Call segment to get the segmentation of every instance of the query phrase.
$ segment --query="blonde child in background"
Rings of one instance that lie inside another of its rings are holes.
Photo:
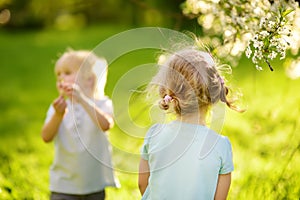
[[[208,128],[206,120],[208,112],[211,106],[221,101],[234,110],[241,111],[233,105],[227,98],[228,89],[225,85],[224,80],[218,72],[214,61],[209,53],[197,50],[191,47],[176,52],[168,57],[165,63],[162,65],[150,84],[149,88],[156,87],[161,98],[160,108],[176,114],[176,120],[163,124],[155,124],[148,131],[142,149],[142,157],[140,161],[139,174],[139,188],[142,195],[142,199],[190,200],[201,199],[205,200],[220,199],[226,199],[230,187],[231,179],[231,173],[234,168],[232,158],[231,144],[228,138],[220,135]]]
[[[105,187],[110,186],[116,187],[118,183],[114,176],[111,160],[110,146],[105,133],[113,126],[113,121],[112,117],[113,109],[111,100],[104,95],[104,88],[106,83],[107,67],[106,60],[98,57],[91,52],[83,50],[75,51],[70,50],[64,53],[57,61],[55,66],[56,86],[59,92],[59,96],[55,99],[48,110],[46,119],[41,132],[42,139],[46,142],[54,141],[55,147],[55,155],[53,163],[50,169],[50,183],[51,199],[55,200],[66,199],[74,200],[81,199],[85,199],[89,200],[96,199],[105,199]]]

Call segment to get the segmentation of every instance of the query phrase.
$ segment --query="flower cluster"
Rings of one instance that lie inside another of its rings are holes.
[[[259,30],[255,33],[254,37],[250,40],[246,50],[246,55],[249,59],[252,55],[252,61],[256,66],[257,69],[261,71],[262,67],[258,65],[261,60],[265,61],[268,65],[271,70],[274,71],[269,61],[275,59],[279,54],[280,59],[284,59],[286,55],[286,51],[290,44],[288,41],[288,38],[291,37],[291,27],[287,25],[287,20],[285,17],[293,10],[287,10],[279,9],[279,13],[274,13],[274,15],[268,14],[267,16],[260,19]]]
[[[298,25],[293,24],[297,12],[299,13],[298,3],[293,0],[222,0],[186,0],[183,6],[183,13],[188,16],[197,17],[199,24],[203,27],[205,35],[210,38],[210,43],[212,43],[214,53],[221,58],[225,58],[231,61],[241,56],[244,51],[247,57],[251,59],[258,69],[262,69],[261,64],[263,62],[267,63],[270,69],[273,70],[271,66],[270,61],[278,57],[281,59],[285,58],[286,52],[290,44],[293,40],[292,35],[293,28]],[[299,50],[300,43],[297,48]],[[207,39],[203,38],[204,42]]]

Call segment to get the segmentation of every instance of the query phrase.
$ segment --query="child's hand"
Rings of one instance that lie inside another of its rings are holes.
[[[64,92],[64,94],[68,96],[71,100],[72,97],[75,101],[80,102],[81,98],[82,100],[83,94],[83,93],[80,87],[78,86],[80,85],[74,84],[64,84],[62,88],[63,88]]]
[[[63,95],[64,95],[71,99],[73,94],[72,95],[73,91],[73,84],[71,83],[61,83],[61,88]]]
[[[67,104],[63,96],[60,95],[57,99],[54,100],[53,104],[54,110],[55,108],[56,113],[62,116],[64,115],[67,105]]]

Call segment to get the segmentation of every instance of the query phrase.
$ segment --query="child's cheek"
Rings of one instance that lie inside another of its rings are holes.
[[[65,95],[63,87],[61,82],[58,82],[57,85],[57,89],[60,95]]]

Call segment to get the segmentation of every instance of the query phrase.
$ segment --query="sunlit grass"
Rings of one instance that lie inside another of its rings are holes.
[[[44,144],[40,137],[40,131],[48,106],[57,94],[54,82],[53,66],[58,54],[62,52],[69,46],[75,49],[84,48],[93,49],[103,40],[116,33],[122,31],[123,27],[105,26],[99,26],[73,32],[63,32],[51,31],[14,33],[8,32],[0,32],[0,56],[1,60],[0,77],[0,107],[1,111],[0,132],[0,199],[47,199],[49,194],[48,188],[49,170],[53,157],[53,144]],[[240,88],[243,94],[243,103],[248,110],[242,114],[227,110],[225,123],[221,134],[228,136],[232,143],[235,168],[229,199],[299,199],[300,195],[299,175],[300,157],[299,151],[300,135],[300,80],[291,80],[286,77],[284,72],[279,65],[273,73],[267,70],[260,72],[256,71],[249,61],[244,59],[238,68],[234,68],[233,86]],[[123,132],[116,123],[109,136],[114,148],[113,160],[116,166],[116,174],[120,181],[122,187],[118,189],[112,188],[107,189],[107,200],[124,199],[139,199],[140,195],[137,186],[137,180],[138,152],[143,141],[140,137],[145,129],[140,132],[134,131]],[[117,60],[110,66],[106,91],[110,97],[113,93],[115,84],[128,70],[139,65],[156,61],[153,49],[131,53]],[[144,95],[133,92],[129,99],[125,99],[126,112],[134,121],[134,126],[145,128],[154,121],[149,115],[148,102],[143,102]],[[122,154],[125,150],[131,153],[132,158]]]
[[[238,81],[236,81],[243,91],[244,97],[247,107],[247,111],[242,115],[231,112],[233,111],[228,112],[225,125],[223,132],[229,136],[233,144],[235,171],[233,174],[233,182],[230,195],[231,199],[297,199],[300,195],[300,187],[296,183],[300,180],[297,174],[297,167],[300,163],[299,147],[300,139],[298,133],[300,129],[300,121],[299,117],[300,113],[300,94],[297,92],[300,88],[299,80],[291,81],[285,75],[283,69],[278,68],[275,72],[263,71],[264,72],[252,71],[248,71],[248,77],[238,72],[235,76]]]

